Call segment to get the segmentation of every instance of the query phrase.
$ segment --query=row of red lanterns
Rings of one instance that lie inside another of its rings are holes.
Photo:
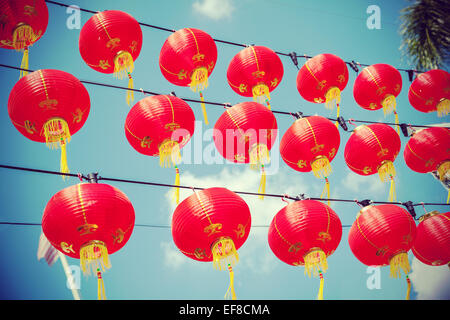
[[[11,91],[8,103],[8,110],[11,121],[19,132],[32,141],[45,142],[51,147],[62,148],[60,172],[68,172],[66,145],[70,139],[85,123],[90,111],[90,100],[87,91],[79,80],[64,71],[46,69],[33,72],[20,79]],[[181,160],[180,150],[190,141],[195,129],[195,117],[193,111],[185,101],[173,95],[158,95],[143,98],[131,108],[125,121],[125,134],[130,145],[141,154],[159,157],[161,166],[175,167],[177,185],[179,182],[179,170],[177,166]],[[225,159],[235,163],[247,163],[254,168],[260,168],[262,173],[260,192],[265,193],[265,175],[264,166],[270,162],[269,153],[276,139],[278,128],[275,116],[266,106],[256,102],[243,102],[227,108],[215,123],[213,137],[217,150]],[[329,120],[321,116],[311,116],[298,119],[287,129],[280,141],[280,154],[285,163],[293,169],[302,172],[313,172],[316,177],[325,179],[325,186],[329,190],[328,176],[331,172],[331,163],[337,154],[340,146],[340,134],[336,126]],[[344,158],[347,165],[354,173],[365,176],[378,173],[382,181],[391,181],[390,201],[395,200],[394,178],[395,174],[394,162],[400,150],[401,144],[399,134],[387,124],[377,123],[356,127],[345,145]],[[415,132],[406,145],[403,153],[406,164],[411,170],[422,173],[437,171],[442,181],[450,170],[450,131],[446,128],[432,127]]]
[[[134,63],[139,56],[142,47],[143,37],[139,23],[130,15],[121,11],[109,10],[94,14],[84,25],[80,32],[79,43],[80,54],[87,65],[101,73],[113,74],[120,78],[129,77],[129,88],[133,87],[132,73],[134,69]],[[199,91],[203,101],[202,91],[208,86],[208,78],[213,71],[217,60],[217,50],[215,42],[210,35],[201,30],[190,28],[185,28],[172,33],[164,43],[160,52],[159,65],[163,76],[171,83],[178,86],[188,86],[194,91]],[[227,79],[232,90],[243,97],[253,97],[256,101],[269,104],[270,94],[282,81],[284,71],[282,62],[276,53],[269,48],[261,46],[249,46],[235,55],[228,66]],[[348,70],[345,62],[334,54],[320,54],[305,62],[297,77],[297,87],[300,94],[305,100],[315,103],[325,103],[326,108],[332,108],[335,102],[339,110],[340,96],[348,81]],[[27,48],[39,39],[45,31],[48,23],[48,11],[44,0],[35,1],[34,5],[28,5],[26,1],[8,1],[2,0],[1,7],[5,14],[6,27],[0,31],[0,47],[26,51],[27,57]],[[367,110],[377,110],[383,108],[385,115],[394,111],[397,120],[396,99],[402,88],[402,79],[398,70],[388,64],[375,64],[363,69],[356,79],[353,88],[354,98],[358,105]],[[443,70],[431,70],[417,76],[410,87],[408,95],[411,105],[417,110],[423,112],[437,111],[438,115],[447,115],[450,110],[450,74]],[[127,102],[129,105],[133,98],[133,91],[128,91]],[[207,122],[206,112],[203,104],[203,111]]]
[[[98,299],[106,298],[102,276],[102,272],[111,267],[109,255],[121,249],[130,238],[134,228],[135,214],[132,204],[123,192],[110,185],[98,183],[82,183],[65,188],[55,194],[47,204],[42,219],[43,232],[52,245],[65,255],[79,259],[83,272],[96,274],[99,282]],[[401,277],[401,271],[405,272],[408,282],[408,299],[410,290],[408,252],[411,248],[414,256],[425,264],[438,266],[450,263],[450,212],[445,213],[431,212],[422,217],[417,227],[409,212],[394,204],[366,206],[360,210],[349,232],[348,241],[351,251],[360,262],[369,266],[390,266],[391,277]],[[210,188],[195,192],[177,206],[172,217],[172,234],[175,245],[186,256],[197,261],[212,262],[216,269],[230,271],[230,284],[226,296],[236,300],[233,267],[239,260],[238,251],[248,238],[251,227],[251,216],[249,207],[239,195],[225,188]],[[342,225],[338,215],[327,204],[313,200],[302,200],[290,203],[279,211],[273,218],[268,231],[268,243],[275,256],[288,265],[305,267],[305,274],[319,276],[320,280],[318,299],[323,299],[323,275],[328,269],[327,258],[334,253],[340,243],[342,235]]]

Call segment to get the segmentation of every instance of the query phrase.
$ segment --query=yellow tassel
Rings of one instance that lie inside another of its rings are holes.
[[[260,165],[264,165],[269,163],[270,161],[270,156],[269,151],[267,145],[263,144],[254,144],[249,153],[250,161],[250,167],[253,169],[257,169]]]
[[[128,79],[129,77],[128,85],[128,89],[132,89],[131,90],[127,90],[127,94],[126,99],[127,105],[130,106],[131,102],[135,101],[134,100],[134,91],[132,90],[134,87],[134,82],[132,76],[131,78],[131,73],[128,72]]]
[[[401,277],[401,269],[406,274],[410,272],[410,267],[407,253],[403,252],[401,252],[392,257],[389,261],[390,267],[390,277],[399,278]]]
[[[205,108],[204,98],[202,93],[200,90],[199,95],[200,93],[201,104],[204,120],[205,121],[205,125],[208,125],[209,124],[207,115],[206,106]]]
[[[329,161],[327,157],[325,156],[318,156],[312,161],[311,166],[314,175],[318,178],[324,178],[328,176],[328,175],[332,173],[332,169]]]
[[[443,99],[443,100],[439,102],[436,108],[437,108],[437,112],[439,118],[440,117],[448,115],[450,112],[450,100],[448,99]]]
[[[228,264],[232,266],[239,261],[238,254],[232,239],[227,237],[220,237],[213,245],[211,250],[213,255],[213,265],[215,269],[224,270]]]
[[[34,33],[33,29],[28,25],[23,23],[19,23],[14,29],[13,31],[12,40],[12,46],[13,46],[15,50],[19,51],[24,49],[35,42],[37,38],[37,37]]]
[[[236,294],[234,288],[234,273],[231,265],[229,263],[228,266],[229,274],[230,278],[230,282],[229,287],[224,297],[226,299],[232,298],[230,299],[235,300],[237,299]]]
[[[394,95],[387,95],[383,100],[381,104],[382,104],[383,108],[384,116],[386,116],[391,113],[396,109],[396,99]]]
[[[258,84],[252,88],[253,100],[259,103],[263,104],[266,100],[270,100],[270,93],[269,88],[267,85],[263,84]]]
[[[393,110],[395,117],[395,125],[396,123],[395,128],[396,132],[400,135],[399,119],[398,114],[394,108],[394,112]]]
[[[132,73],[134,69],[134,62],[132,57],[130,53],[126,51],[119,51],[114,58],[114,77],[116,77],[120,79],[123,79],[128,73]]]
[[[411,284],[411,282],[408,275],[406,275],[407,285],[407,292],[405,301],[406,300],[410,300]]]
[[[320,197],[322,199],[325,195],[327,200],[328,198],[328,205],[330,205],[330,200],[329,202],[330,194],[330,188],[329,181],[327,177],[325,177],[325,184],[324,188]]]
[[[446,203],[449,204],[450,202],[450,188],[448,191],[447,199]]]
[[[195,92],[198,90],[198,91],[202,91],[208,87],[208,71],[206,67],[199,67],[194,70],[191,77],[191,81],[189,85],[191,90]]]
[[[106,300],[105,290],[104,283],[100,269],[97,269],[98,287],[98,300]]]
[[[61,151],[60,168],[60,172],[63,173],[68,173],[70,172],[68,166],[67,159],[66,144],[62,144],[61,147]],[[62,177],[64,181],[66,177],[66,176],[63,175]]]
[[[306,275],[307,273],[310,278],[312,272],[314,276],[318,276],[319,274],[319,270],[326,273],[327,267],[328,269],[326,255],[321,249],[317,248],[315,248],[315,249],[306,254],[303,258],[304,258],[305,266],[305,273]]]
[[[390,177],[391,182],[390,183],[389,196],[388,200],[389,202],[393,202],[396,201],[396,197],[395,182],[393,176]]]
[[[178,167],[175,165],[176,174],[175,183],[176,186],[174,192],[174,196],[176,204],[179,204],[179,196],[180,194],[178,186],[180,186],[180,175]]]
[[[269,101],[267,98],[266,101],[265,101],[269,110],[271,110],[271,106]]]
[[[264,167],[263,163],[261,166],[261,176],[260,185],[258,191],[258,193],[263,194],[259,196],[259,199],[263,200],[264,198],[265,191],[266,187],[266,175]]]
[[[90,275],[91,269],[94,273],[98,268],[105,272],[105,268],[109,268],[111,267],[108,254],[108,251],[105,244],[103,242],[94,240],[87,243],[80,248],[80,265],[84,275]]]
[[[23,69],[28,69],[29,67],[29,51],[28,47],[26,47],[23,52],[23,55],[20,68]],[[19,79],[27,75],[28,73],[28,71],[20,70],[20,74]]]
[[[340,115],[340,105],[341,104],[337,103],[337,114],[336,118],[338,119]],[[335,125],[338,129],[339,127],[339,122],[337,121],[336,120]]]
[[[166,140],[159,146],[159,150],[160,166],[163,167],[170,167],[179,163],[181,160],[180,148],[178,142],[170,140]]]
[[[319,290],[317,298],[317,300],[323,300],[323,293],[324,281],[323,274],[321,270],[319,270],[320,283]]]

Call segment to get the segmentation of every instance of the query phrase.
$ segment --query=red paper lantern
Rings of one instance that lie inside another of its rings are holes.
[[[282,261],[289,265],[298,266],[300,265],[305,266],[305,274],[311,275],[311,271],[315,276],[320,275],[321,283],[318,298],[323,300],[323,277],[322,273],[326,271],[328,267],[327,262],[327,257],[334,253],[340,242],[342,235],[342,227],[341,222],[337,214],[327,205],[318,201],[312,200],[303,200],[291,203],[279,211],[273,219],[269,227],[268,238],[269,245],[274,254]]]
[[[407,252],[411,249],[416,235],[416,224],[408,211],[396,205],[390,204],[382,205],[370,205],[360,210],[349,232],[348,239],[351,251],[360,262],[368,266],[385,266],[390,265],[390,277],[401,277],[401,269],[406,275],[410,270]],[[407,275],[408,287],[407,299],[409,299],[410,285]]]
[[[229,292],[234,300],[236,298],[233,283],[234,279],[232,267],[239,259],[237,251],[244,243],[249,235],[251,224],[251,217],[249,207],[242,198],[230,190],[223,188],[210,188],[196,192],[181,202],[174,211],[172,219],[172,234],[175,245],[183,254],[192,259],[199,261],[208,262],[212,261],[215,268],[220,270],[228,268],[230,275],[230,285]]]
[[[23,52],[22,62],[20,67],[24,69],[28,69],[28,64],[29,46],[31,46],[41,38],[45,32],[48,24],[48,10],[44,0],[0,0],[0,48],[11,49]],[[20,77],[28,74],[27,72],[20,70]]]
[[[378,171],[381,181],[391,181],[391,186],[389,196],[389,201],[395,201],[395,189],[394,178],[396,174],[393,162],[394,162],[400,150],[401,144],[399,136],[394,129],[385,124],[376,123],[378,124],[363,125],[356,127],[348,140],[345,147],[344,154],[345,162],[350,169],[357,174],[365,176],[374,174]]]
[[[133,206],[125,194],[117,188],[106,184],[90,183],[82,183],[65,188],[54,195],[46,205],[42,219],[42,226],[43,232],[49,241],[57,250],[70,257],[80,259],[80,263],[83,273],[89,275],[91,270],[97,275],[99,283],[99,299],[105,298],[103,282],[101,276],[101,272],[110,267],[109,255],[114,253],[123,247],[129,239],[134,228],[135,216]]]
[[[450,173],[450,129],[439,127],[433,127],[420,130],[414,133],[406,145],[403,153],[405,162],[410,169],[416,172],[423,173],[427,173],[437,171],[441,181],[444,181],[447,174]],[[449,198],[447,200],[448,203]]]
[[[180,149],[186,145],[194,133],[195,123],[195,117],[193,111],[186,102],[177,97],[169,95],[157,95],[144,98],[134,105],[128,114],[125,123],[125,134],[128,141],[133,148],[140,153],[149,156],[159,156],[161,166],[166,167],[174,166],[176,171],[176,179],[175,183],[179,185],[179,170],[177,166],[181,160]],[[177,187],[175,195],[178,204],[179,190]]]
[[[396,110],[396,97],[400,94],[402,87],[402,79],[398,70],[387,64],[374,64],[363,69],[356,79],[354,84],[353,91],[354,98],[357,104],[363,108],[369,110],[377,110],[382,108],[385,116],[394,111],[395,116],[395,120],[398,125],[398,116]]]
[[[332,171],[330,163],[334,158],[339,150],[340,142],[340,136],[339,131],[331,121],[321,116],[311,116],[296,120],[285,133],[282,138],[280,144],[280,153],[282,158],[287,165],[297,171],[304,172],[313,172],[317,178],[325,178],[326,183],[323,196],[326,190],[329,198],[329,187],[328,176]]]
[[[125,76],[129,77],[128,87],[133,90],[133,81],[131,75],[134,69],[134,63],[138,57],[141,50],[143,37],[139,23],[130,14],[120,11],[112,10],[95,13],[84,25],[80,31],[79,44],[79,50],[82,58],[89,67],[99,72],[109,74],[114,73],[114,76],[121,79]],[[129,90],[127,93],[127,104],[129,105],[134,98],[133,91]]]
[[[270,94],[281,82],[284,72],[283,66],[281,61],[277,54],[272,50],[263,46],[249,46],[241,51],[233,57],[228,67],[227,74],[227,79],[229,84],[233,91],[242,96],[247,97],[253,97],[254,101],[261,103],[267,102],[269,107]]]
[[[436,111],[439,117],[447,115],[450,111],[450,74],[444,70],[437,69],[433,70],[430,70],[424,73],[419,74],[412,83],[409,90],[408,95],[409,102],[416,110],[427,113]]]
[[[20,79],[14,86],[10,93],[8,103],[8,111],[10,119],[18,131],[28,139],[38,142],[44,142],[51,148],[61,147],[61,161],[60,170],[64,173],[69,172],[66,154],[66,145],[74,134],[83,126],[90,112],[90,100],[88,92],[80,81],[72,75],[64,71],[48,69],[35,71]]]
[[[275,117],[271,111],[263,105],[255,102],[243,102],[226,109],[226,110],[219,118],[214,126],[213,137],[215,145],[220,154],[226,159],[232,162],[239,163],[250,163],[250,166],[255,169],[261,166],[262,176],[260,187],[260,192],[265,193],[265,177],[264,165],[270,162],[270,157],[269,152],[276,138],[277,132],[277,122]]]
[[[189,86],[192,91],[199,91],[201,100],[204,101],[202,91],[208,87],[208,79],[214,69],[217,59],[217,48],[215,42],[210,35],[201,30],[192,28],[185,28],[177,31],[170,35],[164,43],[159,56],[159,63],[161,71],[164,77],[171,83],[178,86]],[[204,104],[203,102],[202,107],[205,123],[208,124],[208,120]]]
[[[307,101],[315,103],[325,103],[325,107],[328,109],[334,109],[333,100],[337,107],[337,117],[339,117],[339,106],[341,93],[347,85],[349,76],[347,67],[344,61],[336,55],[327,53],[325,54],[320,54],[306,61],[302,68],[299,71],[297,77],[297,88],[301,96]]]
[[[414,256],[422,262],[428,265],[437,266],[445,265],[450,263],[450,212],[440,213],[436,211],[433,211],[426,214],[419,219],[419,223],[417,227],[417,234],[412,249]]]

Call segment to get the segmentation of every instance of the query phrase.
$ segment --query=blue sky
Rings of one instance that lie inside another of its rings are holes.
[[[412,67],[400,53],[399,12],[407,3],[402,1],[282,1],[233,0],[221,1],[221,7],[212,9],[208,6],[212,1],[78,1],[68,3],[92,10],[118,9],[127,12],[139,21],[177,30],[186,27],[202,29],[215,38],[241,43],[267,46],[277,51],[311,55],[333,53],[347,61],[353,60],[368,64],[386,63],[403,68]],[[222,299],[228,287],[228,273],[212,269],[212,264],[193,261],[180,253],[174,245],[169,228],[148,228],[136,226],[130,240],[122,250],[110,256],[112,268],[103,275],[108,299]],[[173,170],[161,168],[158,159],[138,154],[126,141],[123,126],[129,108],[125,102],[125,92],[86,84],[91,100],[91,112],[83,128],[73,136],[68,148],[69,167],[73,173],[99,172],[100,176],[173,183]],[[64,272],[59,262],[51,267],[35,258],[41,227],[0,225],[0,299],[72,299],[71,291],[66,288]],[[305,276],[303,267],[289,267],[274,256],[267,243],[267,227],[254,227],[245,245],[239,250],[240,262],[234,267],[237,299],[315,299],[320,280]],[[340,245],[328,261],[329,268],[325,275],[324,299],[405,299],[406,280],[389,278],[389,268],[380,269],[380,289],[367,288],[368,269],[352,255],[347,240],[349,228],[344,228]],[[92,70],[82,61],[78,48],[79,29],[68,29],[66,25],[68,15],[65,8],[48,4],[50,20],[46,33],[30,50],[30,69],[52,68],[66,71],[81,79],[126,86],[126,82]],[[73,178],[63,181],[58,177],[0,169],[0,221],[39,222],[47,201],[58,191],[79,181]],[[5,164],[53,170],[59,169],[59,152],[48,150],[45,145],[26,140],[11,124],[7,111],[8,95],[18,78],[18,71],[2,69],[0,75],[0,136],[0,163]],[[180,165],[182,184],[204,187],[223,186],[232,190],[257,191],[260,176],[248,167],[229,163],[208,164],[205,159],[200,163]],[[135,87],[166,94],[175,91],[178,97],[197,98],[188,88],[177,87],[166,81],[159,70],[157,57],[169,32],[143,27],[143,46],[133,73]],[[335,198],[388,200],[388,185],[381,184],[377,176],[359,177],[345,166],[343,151],[350,133],[340,130],[341,146],[332,164],[334,171],[330,176],[331,196]],[[136,224],[169,225],[175,205],[171,202],[171,189],[115,183],[132,201],[136,214]],[[429,175],[412,172],[405,164],[402,155],[407,139],[401,135],[402,149],[395,163],[397,171],[397,196],[400,201],[445,202],[447,194],[440,184]],[[280,165],[275,173],[268,176],[266,193],[305,194],[312,197],[319,197],[324,183],[309,173],[299,173],[284,165],[275,146],[271,158]],[[330,116],[335,112],[303,100],[296,89],[297,70],[288,57],[281,57],[284,67],[284,78],[271,96],[272,109]],[[413,285],[412,299],[450,299],[448,267],[428,267],[418,262],[409,252]],[[241,48],[218,43],[218,61],[204,94],[206,100],[235,104],[246,100],[233,92],[225,80],[228,63]],[[449,118],[439,118],[434,114],[420,113],[410,106],[407,97],[409,82],[406,74],[402,72],[403,88],[397,100],[400,122],[422,124],[448,122]],[[353,98],[352,89],[356,74],[349,68],[350,81],[342,94],[341,115],[347,118],[383,121],[383,111],[367,111],[357,106]],[[253,225],[268,225],[275,214],[286,204],[280,200],[267,198],[262,201],[256,197],[244,196],[251,209]],[[210,126],[198,126],[188,148],[202,152],[211,151],[212,141],[208,131],[224,110],[220,107],[207,106]],[[339,214],[343,225],[351,225],[359,208],[356,204],[333,204],[332,208]],[[376,4],[381,10],[381,29],[369,30],[366,25],[368,6]],[[83,299],[96,299],[97,279],[81,277],[81,295]],[[0,63],[20,66],[21,54],[0,48]],[[290,116],[276,115],[281,136],[294,120]],[[201,108],[198,104],[190,103],[198,120],[202,120]],[[81,12],[81,27],[92,15]],[[68,258],[69,265],[79,265],[79,260]],[[444,212],[448,206],[426,208]],[[191,191],[181,191],[181,199],[191,195]],[[135,102],[145,96],[135,93]],[[424,213],[422,207],[415,207],[419,215]],[[300,67],[305,59],[299,59]]]

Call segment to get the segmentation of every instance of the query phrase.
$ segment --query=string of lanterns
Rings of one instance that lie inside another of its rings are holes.
[[[46,207],[42,220],[43,232],[53,246],[64,254],[79,259],[84,273],[96,272],[98,282],[98,299],[107,298],[101,272],[110,267],[108,256],[123,247],[131,235],[134,224],[134,210],[126,195],[114,187],[95,181],[81,183],[61,190],[51,198]],[[270,94],[282,81],[284,70],[277,53],[267,47],[251,45],[238,52],[228,65],[227,80],[231,88],[240,96],[253,97],[254,102],[243,102],[226,109],[215,125],[214,143],[223,157],[233,162],[250,163],[251,167],[261,168],[260,194],[264,196],[266,180],[264,166],[270,161],[269,152],[276,137],[277,123],[270,105]],[[68,173],[66,145],[87,119],[90,108],[89,95],[81,82],[72,75],[59,70],[43,69],[27,74],[23,73],[11,91],[8,103],[8,113],[16,129],[30,140],[47,143],[51,147],[61,148],[60,173]],[[195,260],[212,261],[216,268],[229,270],[230,284],[226,296],[235,299],[233,266],[238,260],[237,251],[247,239],[251,225],[251,213],[245,201],[233,192],[224,188],[211,188],[198,191],[178,204],[172,218],[172,238],[182,253]],[[317,275],[320,279],[319,299],[323,299],[323,274],[327,269],[326,257],[335,251],[341,241],[342,227],[338,215],[326,204],[312,200],[300,200],[289,204],[275,215],[269,230],[269,245],[276,256],[288,264],[305,266],[305,273]],[[175,187],[180,185],[179,171],[180,151],[193,134],[195,117],[189,105],[181,99],[170,95],[158,95],[140,100],[130,110],[125,123],[125,134],[129,143],[136,151],[151,156],[159,156],[161,166],[174,166],[176,170]],[[359,212],[349,234],[350,248],[359,261],[368,265],[390,265],[392,277],[400,276],[400,268],[407,274],[410,270],[407,253],[415,244],[417,228],[410,214],[395,204],[375,206],[370,204]],[[128,76],[127,104],[132,106],[134,87],[132,73],[142,46],[142,33],[139,23],[126,12],[112,10],[94,13],[80,31],[79,48],[83,61],[94,70],[121,78]],[[186,28],[173,33],[165,42],[160,53],[159,65],[165,78],[174,85],[187,86],[200,94],[205,124],[208,123],[203,95],[217,60],[217,49],[211,36],[201,30]],[[329,192],[330,163],[338,151],[340,140],[337,125],[320,116],[298,118],[283,137],[280,152],[284,161],[294,170],[313,173],[326,181],[323,196]],[[360,175],[378,174],[382,180],[391,182],[389,201],[395,201],[394,163],[401,146],[399,133],[386,124],[373,124],[356,127],[345,146],[344,159],[349,168]],[[302,98],[332,108],[335,103],[339,119],[340,95],[348,83],[347,65],[338,57],[330,54],[322,54],[307,61],[297,75],[297,88]],[[48,22],[48,11],[44,0],[36,0],[34,7],[23,1],[2,1],[2,9],[7,8],[5,22],[7,28],[2,29],[0,42],[9,48],[25,51],[21,68],[27,69],[28,48],[42,36]],[[401,77],[397,69],[385,64],[367,66],[358,76],[353,87],[355,101],[363,108],[371,110],[383,109],[385,115],[394,112],[397,125],[396,99],[402,88]],[[436,112],[441,116],[450,113],[450,74],[442,70],[420,74],[411,84],[409,98],[412,106],[422,112]],[[441,131],[421,131],[412,137],[408,150],[419,160],[419,167],[407,165],[414,170],[423,170],[420,165],[436,170],[442,181],[450,172],[449,130],[441,127]],[[434,213],[421,222],[419,242],[413,253],[426,257],[419,260],[436,265],[449,263],[450,226],[448,213]],[[428,227],[435,221],[439,222],[441,235],[435,234],[438,228]],[[435,250],[434,242],[440,249],[442,245],[448,250]],[[230,140],[227,133],[230,129],[234,134]],[[411,158],[405,149],[404,160]]]

